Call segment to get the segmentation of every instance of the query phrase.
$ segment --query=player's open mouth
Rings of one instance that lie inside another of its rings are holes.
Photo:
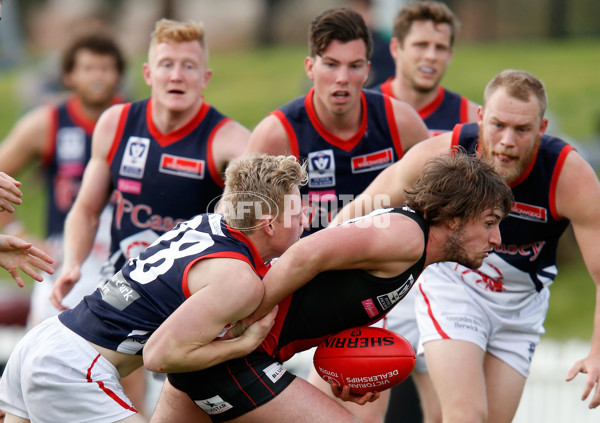
[[[427,74],[432,75],[435,73],[435,69],[431,67],[427,66],[420,66],[419,68],[419,72],[420,71]]]
[[[180,90],[169,90],[168,93],[170,94],[174,94],[181,95],[185,93],[184,91]]]

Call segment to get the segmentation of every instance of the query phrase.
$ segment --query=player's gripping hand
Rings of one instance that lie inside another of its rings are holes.
[[[578,360],[569,371],[566,378],[566,382],[572,380],[576,377],[578,373],[582,373],[587,374],[587,378],[581,400],[585,401],[594,390],[593,395],[588,406],[591,409],[596,408],[600,403],[600,358],[589,356],[581,360]]]
[[[50,295],[50,299],[53,305],[60,311],[68,309],[69,308],[62,305],[62,301],[66,295],[70,292],[75,284],[81,278],[81,272],[79,267],[67,268],[63,265],[61,273],[53,284]]]
[[[35,270],[37,269],[52,274],[54,270],[51,265],[53,262],[52,258],[40,249],[32,245],[32,244],[14,236],[0,235],[0,266],[7,270],[20,287],[24,287],[24,283],[19,272],[22,271],[37,281],[42,281],[43,277]]]
[[[362,395],[354,394],[350,392],[350,386],[345,386],[341,387],[335,383],[331,383],[331,389],[334,396],[344,401],[348,401],[353,402],[360,405],[364,405],[368,402],[372,402],[377,400],[380,396],[380,392],[368,392]]]

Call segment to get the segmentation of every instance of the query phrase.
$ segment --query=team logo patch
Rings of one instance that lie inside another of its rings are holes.
[[[207,399],[197,400],[193,401],[209,415],[214,415],[222,413],[234,407],[231,404],[224,400],[218,395]]]
[[[393,151],[391,147],[387,149],[368,154],[352,157],[351,161],[352,173],[359,173],[372,171],[384,168],[393,163]]]
[[[326,187],[335,186],[336,181],[335,176],[335,163],[333,151],[329,149],[327,150],[316,151],[308,154],[308,165],[309,187]]]
[[[166,154],[163,154],[160,161],[159,170],[161,172],[194,179],[204,179],[205,167],[205,160],[194,159],[183,157]]]
[[[130,177],[139,179],[143,178],[145,166],[148,155],[150,140],[147,138],[143,138],[132,136],[128,140],[124,154],[121,163],[119,174],[126,177]]]
[[[527,204],[518,202],[514,202],[511,207],[511,212],[510,210],[509,216],[532,221],[539,222],[547,222],[547,209],[542,207]]]
[[[412,273],[407,280],[396,290],[386,294],[376,297],[379,303],[383,310],[386,310],[390,308],[399,301],[404,298],[413,285],[415,281]]]
[[[286,369],[279,363],[273,363],[264,369],[263,371],[272,382],[275,383],[286,373]]]

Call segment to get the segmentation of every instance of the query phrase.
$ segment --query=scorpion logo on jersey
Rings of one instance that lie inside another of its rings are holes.
[[[482,272],[477,269],[464,269],[461,274],[462,279],[466,282],[465,276],[469,275],[471,279],[478,286],[482,287],[486,290],[493,292],[504,292],[503,280],[504,278],[500,270],[495,266],[490,263],[486,263],[486,266],[488,266],[488,271],[492,270],[497,273],[495,276],[491,276]],[[475,279],[473,280],[473,276]]]

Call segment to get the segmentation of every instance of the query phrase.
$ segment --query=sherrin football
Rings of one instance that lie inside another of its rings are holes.
[[[410,343],[403,337],[391,331],[381,328],[366,326],[348,329],[331,336],[324,340],[316,349],[313,360],[314,366],[319,375],[329,383],[335,383],[339,386],[349,386],[352,393],[361,395],[367,392],[386,390],[400,383],[408,377],[412,371],[416,360],[414,351]]]

